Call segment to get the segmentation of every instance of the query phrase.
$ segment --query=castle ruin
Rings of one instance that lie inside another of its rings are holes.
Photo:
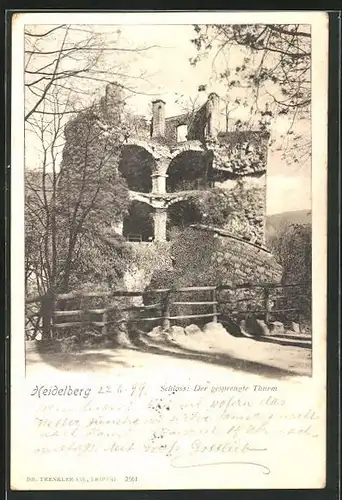
[[[131,242],[162,242],[168,240],[173,226],[177,225],[177,206],[183,203],[185,211],[188,197],[201,191],[219,187],[227,190],[231,196],[233,211],[224,229],[229,233],[261,246],[265,245],[266,186],[267,154],[269,135],[266,131],[243,131],[225,132],[220,129],[220,97],[215,93],[211,93],[204,104],[197,110],[176,116],[167,117],[167,104],[160,98],[152,102],[152,116],[151,125],[143,118],[137,119],[135,134],[126,139],[122,149],[122,155],[118,168],[128,185],[131,202],[130,212],[115,229]],[[105,97],[115,97],[116,102],[123,101],[123,92],[121,86],[109,86]],[[190,215],[188,225],[192,223]]]
[[[200,279],[213,283],[280,282],[282,270],[266,246],[266,183],[269,134],[266,126],[261,130],[237,131],[226,132],[220,129],[220,96],[211,92],[204,104],[196,110],[175,116],[167,117],[167,104],[161,99],[153,100],[151,121],[144,117],[127,115],[130,123],[120,122],[121,132],[120,156],[116,167],[126,182],[128,189],[129,207],[118,223],[112,224],[112,230],[124,237],[130,246],[132,256],[124,279],[127,289],[142,289],[149,283],[153,274],[170,270],[187,279],[183,270],[193,268],[194,284]],[[122,87],[115,84],[107,85],[105,96],[100,99],[99,106],[105,125],[101,125],[96,113],[94,117],[104,134],[108,134],[108,125],[118,124],[118,116],[122,116],[125,98]],[[225,206],[229,207],[228,219],[219,228],[210,225],[210,220],[203,211],[199,216],[192,204],[194,199],[202,201],[216,188],[214,200],[223,193]],[[177,242],[186,242],[185,228],[191,231],[197,254],[201,256],[196,265],[191,244],[177,256]],[[66,136],[69,141],[78,138],[77,121],[73,120],[66,126]],[[203,256],[199,248],[201,245],[212,250]]]

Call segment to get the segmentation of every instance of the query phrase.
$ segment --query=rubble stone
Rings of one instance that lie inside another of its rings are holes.
[[[190,336],[195,334],[202,333],[202,331],[197,325],[193,324],[186,326],[184,330],[185,334]]]
[[[269,329],[271,334],[274,335],[283,335],[285,332],[285,328],[283,323],[279,321],[269,322]]]
[[[265,321],[258,319],[256,319],[256,324],[258,325],[258,329],[261,334],[261,335],[265,336],[269,335],[270,332],[268,327],[265,322]]]
[[[301,333],[300,326],[299,324],[295,322],[291,322],[291,330],[296,333]]]
[[[184,328],[176,325],[172,325],[174,326],[171,326],[168,333],[170,337],[177,338],[185,335],[185,331]]]

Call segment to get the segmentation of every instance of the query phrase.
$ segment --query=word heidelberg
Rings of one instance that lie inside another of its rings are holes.
[[[82,397],[85,399],[87,399],[91,393],[91,388],[75,388],[70,385],[66,385],[61,387],[56,385],[52,386],[40,385],[39,387],[37,384],[30,394],[32,396],[36,396],[39,398],[46,396],[73,396]]]

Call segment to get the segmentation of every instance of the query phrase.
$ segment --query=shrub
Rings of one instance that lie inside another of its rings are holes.
[[[272,249],[278,261],[283,266],[283,284],[291,284],[304,282],[309,284],[300,287],[292,288],[284,288],[284,295],[283,306],[287,308],[294,308],[298,307],[302,309],[304,319],[311,319],[311,296],[312,289],[311,285],[312,273],[312,233],[310,224],[289,224],[281,227],[277,234],[273,236],[271,244]],[[286,315],[295,319],[298,315],[289,313]]]

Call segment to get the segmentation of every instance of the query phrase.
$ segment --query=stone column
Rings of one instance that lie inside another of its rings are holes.
[[[167,209],[165,208],[155,208],[154,215],[154,241],[166,241],[166,231],[167,213]]]
[[[166,192],[166,179],[169,175],[156,173],[151,176],[152,178],[152,193],[159,194],[165,194]]]

